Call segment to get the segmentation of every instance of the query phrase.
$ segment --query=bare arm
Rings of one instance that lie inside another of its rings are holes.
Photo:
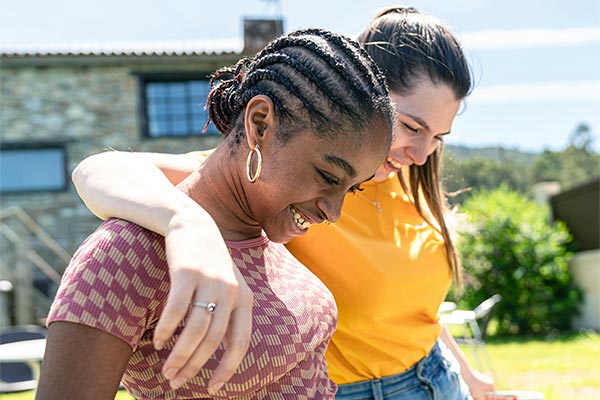
[[[43,400],[87,399],[108,400],[114,399],[121,379],[131,353],[129,345],[116,337],[96,329],[78,324],[66,322],[55,322],[49,326],[46,348],[41,370],[41,374],[36,393],[36,399]]]
[[[196,203],[174,186],[199,167],[200,162],[189,156],[152,153],[128,153],[111,151],[89,157],[81,162],[74,171],[72,178],[79,195],[91,211],[101,218],[116,217],[129,220],[165,236],[166,249],[171,281],[169,297],[154,334],[155,348],[162,348],[186,314],[192,301],[213,302],[217,304],[217,310],[212,316],[200,307],[192,307],[185,327],[163,368],[163,373],[175,388],[180,386],[200,369],[223,340],[227,349],[209,384],[217,386],[230,378],[246,353],[251,331],[252,293],[232,261],[217,226],[209,215]]]
[[[442,330],[440,336],[441,339],[452,352],[460,365],[461,375],[465,381],[474,400],[483,400],[485,397],[485,393],[494,391],[494,380],[490,377],[474,369],[469,363],[466,357],[451,334],[446,326],[442,326]]]
[[[167,233],[168,225],[173,216],[183,210],[196,210],[201,208],[186,195],[173,187],[179,183],[200,166],[200,162],[190,156],[155,153],[138,153],[110,151],[90,156],[79,163],[72,174],[72,179],[79,195],[91,212],[100,218],[117,217],[128,220],[162,235]],[[210,229],[217,227],[206,213],[206,223]]]

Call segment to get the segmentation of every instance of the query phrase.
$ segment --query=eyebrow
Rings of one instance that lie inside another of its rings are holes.
[[[416,121],[419,124],[425,128],[426,130],[431,131],[431,129],[428,125],[424,120],[417,116],[412,115],[407,113],[402,113],[405,115]],[[436,136],[442,136],[447,135],[451,133],[451,131],[447,131],[447,132],[437,134]]]
[[[357,175],[356,169],[345,160],[339,157],[327,154],[324,157],[325,161],[338,167],[342,169],[346,172],[346,174],[353,178],[355,178]]]

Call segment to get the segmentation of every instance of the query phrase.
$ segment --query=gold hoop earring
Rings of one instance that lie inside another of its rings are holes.
[[[248,155],[246,165],[246,169],[247,179],[252,183],[259,179],[261,173],[262,167],[262,155],[259,149],[259,145],[256,144],[254,149],[251,149]],[[257,156],[257,166],[255,174],[251,174],[251,167],[252,159],[255,152]]]

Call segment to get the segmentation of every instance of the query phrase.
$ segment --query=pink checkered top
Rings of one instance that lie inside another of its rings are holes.
[[[213,397],[207,393],[207,383],[224,352],[221,346],[199,373],[179,389],[173,391],[160,372],[163,364],[185,324],[180,324],[172,340],[160,351],[155,351],[152,342],[153,330],[164,307],[169,289],[169,278],[164,246],[164,238],[127,221],[111,219],[101,225],[78,249],[65,273],[48,317],[48,325],[56,321],[68,321],[87,325],[107,332],[127,342],[133,350],[122,382],[128,391],[137,399],[201,399],[205,398],[234,399],[333,399],[336,389],[335,384],[328,378],[324,352],[337,323],[337,309],[331,293],[313,274],[296,260],[282,245],[272,243],[264,236],[244,241],[227,243],[232,257],[254,294],[252,335],[248,352],[231,380]]]

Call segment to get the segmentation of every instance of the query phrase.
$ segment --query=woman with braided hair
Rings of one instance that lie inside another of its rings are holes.
[[[439,175],[444,136],[448,134],[461,103],[471,90],[471,74],[460,44],[441,22],[410,7],[397,6],[381,10],[358,40],[383,71],[387,79],[395,112],[395,135],[391,150],[372,180],[362,185],[362,190],[346,197],[341,217],[335,224],[314,226],[307,234],[292,240],[287,246],[295,256],[323,281],[334,295],[339,309],[339,323],[326,354],[330,376],[339,386],[338,399],[464,399],[471,396],[478,400],[494,388],[493,380],[471,367],[451,336],[440,324],[437,312],[453,278],[460,281],[460,263],[445,218],[447,213]],[[201,366],[224,336],[229,353],[213,377],[215,381],[224,381],[233,373],[245,351],[245,339],[249,333],[246,282],[235,279],[230,258],[213,239],[214,223],[197,205],[172,187],[197,166],[198,161],[187,155],[147,154],[108,152],[85,159],[75,170],[73,176],[78,191],[90,209],[99,217],[117,216],[133,221],[166,236],[166,247],[172,279],[171,295],[155,332],[155,342],[159,344],[166,340],[186,313],[184,305],[200,291],[218,299],[228,317],[208,322],[204,314],[191,315],[189,320],[209,329],[183,331],[163,369],[168,376],[189,377]]]
[[[207,102],[209,116],[225,137],[211,154],[197,155],[203,163],[177,186],[180,191],[210,215],[219,230],[212,242],[225,241],[225,246],[236,268],[236,279],[246,282],[253,311],[248,347],[236,372],[227,383],[210,381],[218,365],[227,363],[224,345],[212,350],[195,373],[184,378],[165,375],[161,370],[183,328],[199,331],[208,329],[195,323],[199,314],[215,322],[229,317],[221,311],[228,306],[207,292],[200,292],[184,306],[190,314],[162,346],[153,346],[153,334],[168,298],[170,282],[164,237],[122,219],[110,218],[82,243],[68,266],[47,319],[49,331],[37,399],[113,399],[121,381],[131,395],[139,399],[333,399],[337,386],[329,380],[324,354],[336,324],[337,309],[332,295],[318,278],[296,260],[281,243],[304,234],[310,225],[338,220],[345,194],[359,189],[361,183],[370,179],[387,154],[392,138],[393,115],[385,79],[370,57],[356,42],[326,31],[314,29],[298,31],[274,40],[251,60],[241,60],[235,68],[226,68],[214,74]]]

